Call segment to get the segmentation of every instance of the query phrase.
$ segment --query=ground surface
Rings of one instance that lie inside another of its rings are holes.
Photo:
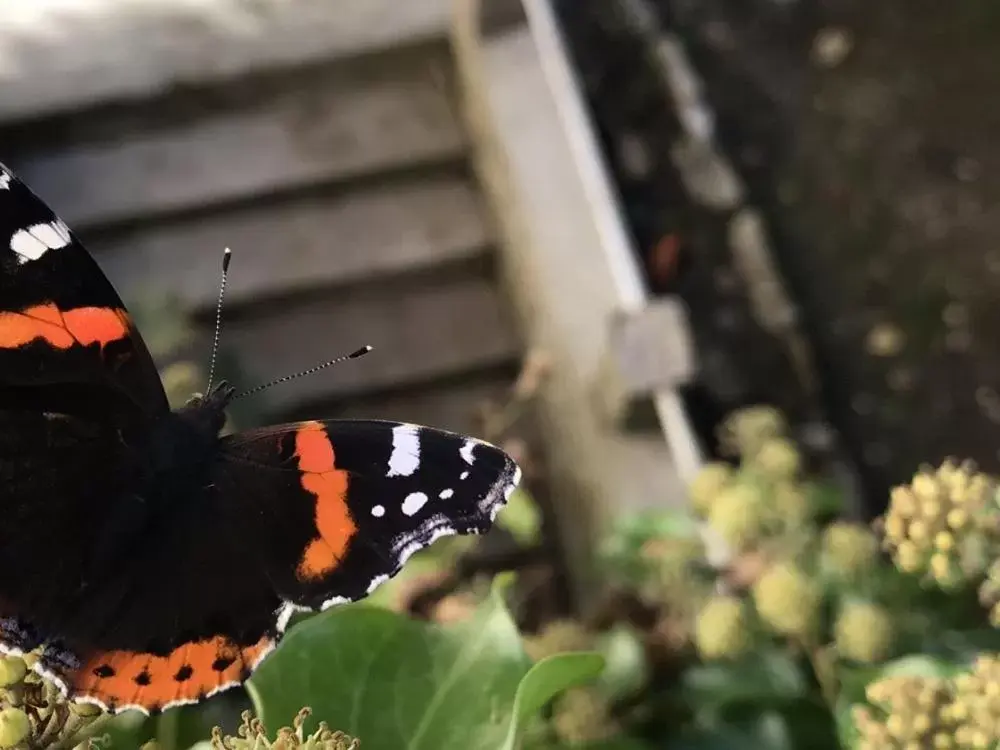
[[[823,374],[825,406],[865,474],[870,504],[876,511],[887,485],[906,479],[921,461],[936,462],[949,455],[975,458],[989,470],[1000,466],[1000,351],[994,331],[1000,316],[1000,188],[1000,104],[995,95],[1000,11],[986,0],[947,4],[926,0],[871,3],[858,0],[753,0],[655,0],[664,27],[684,38],[718,117],[718,136],[749,187],[750,199],[767,213],[780,267],[803,314]],[[742,388],[746,395],[768,390],[759,356],[743,351],[741,372],[755,381]],[[676,133],[663,126],[661,153]],[[690,237],[705,233],[703,223],[686,227]],[[673,226],[682,231],[691,217],[680,216]],[[646,232],[654,237],[667,223]]]

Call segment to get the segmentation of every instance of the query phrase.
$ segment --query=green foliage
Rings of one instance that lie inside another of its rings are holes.
[[[363,605],[334,608],[297,626],[286,638],[281,650],[261,667],[248,685],[258,713],[265,725],[295,714],[303,706],[311,706],[314,717],[362,739],[365,748],[401,750],[460,748],[512,748],[524,723],[558,693],[571,686],[597,677],[604,661],[597,654],[561,654],[532,666],[522,647],[520,635],[496,587],[469,622],[449,628],[418,622],[382,609]]]
[[[604,669],[597,683],[599,688],[612,700],[625,700],[636,696],[647,684],[650,678],[649,667],[643,642],[640,634],[629,626],[618,626],[596,639],[597,650],[603,655],[605,664]]]
[[[477,539],[446,539],[413,557],[403,572],[364,602],[301,617],[246,687],[198,707],[176,710],[146,721],[130,715],[91,724],[117,748],[136,748],[155,738],[157,750],[291,750],[354,750],[356,737],[364,750],[478,750],[799,750],[1000,747],[1000,583],[1000,512],[993,478],[954,462],[918,472],[911,483],[895,489],[886,517],[873,527],[837,518],[843,503],[831,484],[805,476],[801,459],[778,412],[757,408],[728,419],[722,440],[733,452],[733,463],[710,464],[692,485],[690,510],[656,510],[618,518],[599,549],[606,587],[616,595],[607,611],[587,618],[550,613],[527,633],[517,626],[526,613],[507,605],[531,599],[501,576],[483,596],[484,581],[457,575]],[[531,495],[522,489],[498,523],[525,549],[543,543],[541,517]],[[410,613],[418,596],[439,589],[461,605],[444,615]],[[24,665],[0,663],[0,681],[10,696],[23,689]],[[729,542],[725,560],[709,559],[707,542],[715,536]],[[11,735],[22,729],[22,715],[10,713]],[[44,688],[31,676],[33,695]]]
[[[692,483],[689,512],[670,510],[617,519],[602,554],[608,580],[627,583],[655,617],[646,634],[661,650],[657,660],[650,657],[651,679],[621,733],[671,748],[745,748],[749,750],[852,747],[861,750],[928,747],[1000,748],[1000,705],[989,696],[1000,695],[1000,512],[995,479],[969,465],[951,462],[918,471],[911,483],[894,489],[886,517],[872,527],[837,519],[843,504],[831,485],[807,477],[781,417],[775,410],[756,408],[732,415],[724,427],[722,441],[731,451],[735,463],[710,463]],[[692,542],[692,526],[727,542],[726,562],[712,566]]]

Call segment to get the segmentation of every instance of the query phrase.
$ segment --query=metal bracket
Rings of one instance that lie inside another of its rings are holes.
[[[600,365],[595,387],[595,396],[599,412],[605,421],[625,431],[641,430],[658,425],[653,399],[657,391],[670,390],[691,382],[696,372],[695,349],[691,337],[686,308],[677,298],[665,297],[651,301],[636,312],[617,312],[610,317],[608,341]]]

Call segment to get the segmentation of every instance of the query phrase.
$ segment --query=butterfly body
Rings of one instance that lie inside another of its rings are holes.
[[[71,697],[116,711],[134,707],[147,712],[199,700],[242,682],[276,645],[292,614],[361,599],[399,570],[410,554],[446,534],[485,533],[520,479],[518,467],[501,450],[474,438],[406,423],[365,420],[320,420],[222,434],[233,389],[224,383],[171,412],[149,353],[118,295],[88,253],[53,213],[7,170],[0,165],[0,650],[17,654],[42,648],[36,667]]]

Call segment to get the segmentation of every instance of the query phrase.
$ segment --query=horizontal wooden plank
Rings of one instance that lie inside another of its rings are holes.
[[[323,360],[368,344],[375,350],[362,358],[274,388],[261,395],[268,410],[291,409],[298,402],[348,398],[356,394],[388,389],[510,363],[518,356],[519,346],[499,293],[489,279],[464,276],[428,279],[422,282],[346,288],[342,292],[311,300],[301,298],[259,308],[226,322],[222,337],[224,347],[238,358],[241,370],[240,385],[252,385],[303,370]]]
[[[220,113],[195,122],[152,132],[139,132],[109,142],[89,143],[8,159],[19,175],[74,228],[134,220],[166,213],[195,210],[286,190],[339,182],[389,170],[404,169],[459,159],[464,152],[464,138],[453,113],[447,92],[448,64],[445,55],[428,53],[407,63],[373,60],[365,67],[333,71],[317,85],[294,89],[251,110]]]
[[[461,176],[444,175],[425,178],[411,178],[328,196],[315,196],[263,206],[251,206],[190,219],[164,226],[144,227],[91,243],[99,262],[119,289],[137,291],[152,287],[172,290],[183,304],[198,311],[215,307],[221,252],[228,245],[234,252],[226,297],[230,306],[264,296],[284,295],[319,286],[341,286],[381,276],[418,272],[438,265],[459,263],[481,256],[492,240],[476,189]]]
[[[329,0],[253,0],[201,0],[195,3],[172,0],[33,0],[29,2],[5,3],[0,19],[0,45],[5,59],[0,77],[0,119],[33,117],[108,100],[121,100],[150,96],[180,83],[213,81],[272,66],[308,63],[332,57],[353,56],[420,39],[444,36],[452,3],[446,0],[338,0],[332,13]]]
[[[492,370],[391,392],[333,402],[319,402],[282,414],[278,418],[292,420],[315,418],[359,418],[396,420],[428,425],[457,432],[481,436],[482,430],[480,407],[489,402],[502,402],[516,376],[516,367]]]

